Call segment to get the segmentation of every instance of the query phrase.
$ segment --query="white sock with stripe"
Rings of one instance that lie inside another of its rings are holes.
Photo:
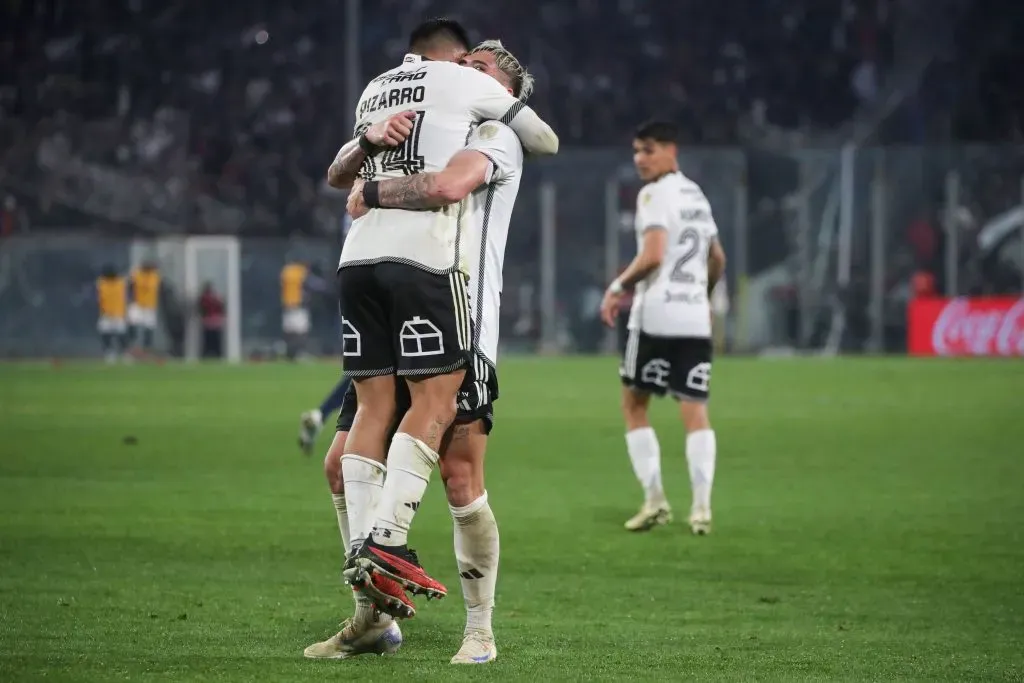
[[[454,545],[462,590],[467,613],[465,633],[475,632],[492,638],[492,618],[500,549],[498,528],[486,493],[462,508],[449,506],[454,524]]]
[[[711,495],[715,472],[717,443],[715,432],[709,428],[690,433],[686,440],[686,456],[688,464],[693,495],[693,508],[710,511],[711,503]]]
[[[345,493],[342,497],[345,502],[349,534],[347,554],[354,552],[369,534],[374,512],[381,497],[385,481],[386,469],[383,464],[361,456],[347,454],[342,456],[341,462]],[[355,619],[358,623],[374,619],[375,611],[372,603],[360,592],[353,591],[356,606]]]
[[[388,454],[388,476],[385,482],[372,530],[372,537],[375,543],[385,546],[400,546],[406,544],[409,528],[422,500],[432,472],[439,459],[439,455],[423,442],[403,432],[395,433]]]
[[[660,445],[653,427],[648,426],[628,431],[625,436],[627,449],[634,472],[645,493],[645,503],[657,505],[666,502],[662,482],[660,452]]]

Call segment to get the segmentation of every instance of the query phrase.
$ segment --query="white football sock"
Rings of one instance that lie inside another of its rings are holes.
[[[337,517],[337,521],[342,541],[343,553],[347,559],[350,547],[350,528],[347,510],[347,502],[344,493],[339,494],[332,494],[332,498]]]
[[[347,555],[355,551],[369,533],[374,511],[381,497],[385,479],[386,470],[383,464],[357,455],[342,455],[341,462],[345,493],[341,497],[343,502],[347,504],[347,522],[349,534]],[[371,601],[358,591],[352,591],[356,606],[355,617],[357,622],[366,622],[374,618],[375,609]],[[341,514],[339,510],[339,526],[341,526]],[[335,501],[337,510],[337,495]],[[346,533],[342,531],[343,538]]]
[[[454,546],[467,615],[465,633],[476,632],[491,637],[492,633],[491,621],[493,609],[499,557],[499,536],[497,524],[485,494],[464,507],[449,507],[454,523]]]
[[[432,472],[439,459],[439,455],[423,442],[405,433],[399,432],[394,435],[387,457],[388,475],[373,525],[372,536],[374,542],[386,546],[398,546],[406,544],[409,529],[426,489]]]
[[[628,453],[636,476],[645,492],[645,498],[648,503],[661,503],[665,502],[661,473],[660,446],[654,429],[649,426],[628,431],[625,435]]]
[[[714,431],[710,429],[703,429],[688,434],[686,441],[686,453],[693,495],[693,507],[710,510],[712,489],[715,471],[716,459],[716,436]]]

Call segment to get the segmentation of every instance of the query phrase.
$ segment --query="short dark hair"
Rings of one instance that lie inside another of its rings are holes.
[[[644,123],[637,127],[634,135],[634,139],[641,140],[653,140],[657,142],[666,143],[678,144],[679,140],[679,128],[675,123],[664,120],[652,120]]]
[[[468,52],[471,47],[467,31],[458,21],[445,18],[436,18],[421,23],[411,32],[409,40],[409,49],[418,53],[443,43],[455,44],[463,48]]]

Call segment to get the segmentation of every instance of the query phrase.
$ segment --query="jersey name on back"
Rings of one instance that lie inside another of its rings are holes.
[[[356,134],[361,134],[371,125],[407,110],[416,112],[411,133],[402,145],[382,150],[366,160],[359,175],[366,180],[380,180],[442,170],[453,155],[465,146],[476,123],[485,118],[500,118],[508,112],[511,97],[495,80],[474,70],[453,63],[424,60],[415,55],[407,55],[403,64],[371,80],[358,102]],[[467,272],[466,235],[462,205],[454,205],[433,211],[410,211],[394,209],[375,209],[353,222],[343,248],[339,267],[377,263],[387,261],[404,263],[437,273],[446,273],[458,269]]]
[[[707,338],[711,336],[710,311],[707,293],[709,248],[712,240],[717,239],[718,232],[708,200],[698,185],[679,171],[666,175],[642,188],[638,196],[635,221],[638,249],[642,248],[645,233],[651,229],[667,230],[667,248],[660,267],[637,285],[628,326],[654,336]]]

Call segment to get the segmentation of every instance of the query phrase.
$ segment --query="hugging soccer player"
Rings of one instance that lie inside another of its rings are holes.
[[[497,653],[491,624],[499,554],[498,530],[484,484],[483,458],[493,419],[491,402],[497,398],[496,366],[502,265],[508,228],[522,173],[523,147],[513,129],[497,121],[485,121],[471,132],[464,145],[440,170],[375,180],[369,197],[370,183],[356,182],[349,196],[348,211],[358,221],[376,206],[413,211],[463,204],[459,228],[475,304],[468,309],[469,367],[457,392],[454,426],[441,437],[435,457],[429,457],[426,444],[418,444],[420,463],[396,456],[393,443],[385,461],[366,457],[353,446],[352,426],[364,418],[364,407],[351,390],[341,409],[336,437],[324,463],[347,553],[345,577],[357,590],[356,613],[337,634],[306,649],[305,656],[315,658],[344,658],[369,652],[392,652],[401,641],[401,633],[392,617],[412,617],[416,608],[405,591],[441,598],[447,590],[421,569],[417,556],[403,543],[435,463],[439,465],[455,527],[455,549],[467,615],[462,645],[451,661],[455,664],[480,664],[495,660]],[[494,78],[508,95],[524,101],[532,89],[532,79],[499,41],[485,41],[461,62]],[[402,111],[383,122],[399,145],[411,132],[410,119]],[[414,402],[400,376],[396,384],[397,420],[403,423]],[[359,326],[345,326],[350,343]],[[366,136],[381,132],[371,127]],[[424,350],[419,338],[417,352]]]

